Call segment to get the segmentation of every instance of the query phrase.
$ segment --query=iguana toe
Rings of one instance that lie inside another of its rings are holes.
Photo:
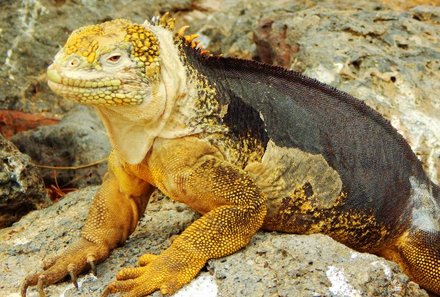
[[[47,284],[47,280],[45,275],[43,274],[31,274],[33,275],[28,275],[20,285],[20,289],[21,297],[26,297],[26,292],[28,287],[31,286],[36,285],[38,291],[39,297],[44,297],[46,296],[44,290],[45,285]]]
[[[120,292],[125,292],[127,293],[121,296],[132,296],[139,297],[148,295],[159,289],[162,283],[162,277],[153,275],[151,270],[146,267],[141,267],[137,269],[135,268],[123,269],[118,275],[117,280],[109,284],[100,297],[108,296],[110,294]]]
[[[122,292],[126,292],[121,296],[126,297],[139,297],[146,296],[153,293],[155,291],[160,289],[162,294],[169,294],[174,292],[182,286],[178,284],[171,280],[169,285],[164,284],[160,285],[163,281],[162,278],[153,277],[151,278],[146,274],[134,279],[118,280],[109,284],[100,297],[106,297],[113,293]]]
[[[43,273],[39,273],[30,275],[28,275],[22,283],[20,289],[22,297],[26,297],[26,292],[28,287],[36,285],[40,297],[45,297],[44,288],[46,286],[57,282],[64,278],[68,274],[67,269],[60,269],[56,265],[53,266]]]
[[[121,280],[133,279],[138,277],[142,275],[146,270],[148,268],[144,267],[138,267],[130,268],[132,267],[128,268],[125,268],[121,270],[117,273],[116,278],[118,281]]]
[[[108,284],[101,295],[101,297],[105,297],[111,294],[119,292],[126,292],[131,290],[135,288],[139,280],[133,279],[128,279],[126,280],[118,280]]]
[[[42,268],[45,270],[49,269],[52,265],[53,266],[59,257],[60,256],[57,256],[49,258],[45,260],[44,260],[42,264]]]
[[[22,282],[20,286],[20,293],[21,297],[26,297],[26,292],[28,287],[32,285],[36,285],[37,284],[37,280],[36,276],[38,275],[28,275]]]
[[[139,259],[139,265],[141,266],[145,266],[149,264],[151,262],[158,257],[158,255],[150,254],[143,254]]]

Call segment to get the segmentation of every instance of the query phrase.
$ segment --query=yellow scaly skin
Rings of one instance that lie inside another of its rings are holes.
[[[118,292],[127,292],[122,296],[145,296],[159,289],[164,294],[172,293],[193,279],[209,259],[221,257],[233,253],[246,245],[263,223],[266,212],[265,197],[245,171],[226,161],[217,148],[197,136],[185,135],[185,130],[175,137],[164,138],[153,128],[148,128],[150,123],[167,128],[165,124],[169,107],[170,93],[175,92],[172,97],[183,97],[190,91],[185,89],[184,81],[179,87],[161,84],[161,77],[167,71],[159,61],[159,43],[155,35],[144,27],[121,19],[103,24],[81,28],[73,33],[48,70],[49,86],[58,94],[81,103],[95,105],[106,126],[114,148],[109,158],[109,169],[102,185],[94,200],[80,238],[58,257],[47,261],[43,272],[28,276],[22,284],[21,293],[24,297],[29,286],[37,285],[40,296],[45,296],[44,287],[62,280],[66,275],[70,275],[75,284],[78,273],[91,268],[95,272],[95,264],[105,260],[112,249],[124,242],[134,230],[147,205],[152,189],[157,188],[170,197],[187,204],[204,215],[190,226],[161,255],[143,255],[140,260],[140,267],[123,269],[117,275],[117,280],[107,286],[102,295]],[[141,136],[153,134],[154,139],[147,148],[139,144],[144,153],[133,160],[129,149],[123,145],[126,141],[137,150],[136,137],[131,135],[131,130],[139,132]],[[158,23],[164,27],[173,26],[173,20],[164,16]],[[135,125],[126,130],[132,117],[141,122],[146,131]],[[182,128],[181,124],[173,122],[167,131]],[[139,112],[144,103],[148,109]],[[120,118],[122,127],[115,124]]]

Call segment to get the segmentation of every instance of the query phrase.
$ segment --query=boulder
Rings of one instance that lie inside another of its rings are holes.
[[[314,0],[302,1],[222,1],[218,0],[196,1],[131,1],[129,5],[116,0],[102,1],[18,1],[4,0],[0,12],[0,22],[2,28],[0,56],[5,57],[5,64],[0,71],[0,108],[61,114],[73,108],[74,104],[51,94],[46,85],[45,71],[59,47],[64,43],[71,31],[81,26],[121,17],[138,22],[169,9],[177,17],[177,26],[190,24],[189,33],[199,33],[202,44],[214,52],[267,62],[297,70],[356,96],[384,115],[408,141],[434,182],[440,183],[440,93],[439,7],[415,5],[425,1]],[[258,233],[247,248],[231,256],[210,261],[198,278],[175,296],[295,296],[427,296],[392,263],[372,255],[357,253],[322,235],[302,236],[271,233]],[[0,291],[7,296],[17,294],[17,284],[29,273],[37,271],[43,259],[64,248],[78,236],[91,198],[97,188],[87,188],[68,195],[57,204],[47,209],[32,212],[13,226],[0,231],[0,270],[3,274]],[[108,260],[98,266],[99,279],[88,274],[80,279],[80,291],[66,282],[47,288],[48,296],[96,296],[121,267],[133,266],[140,255],[146,252],[158,253],[170,244],[170,237],[180,232],[198,216],[185,207],[156,194],[137,230],[123,246],[115,250]],[[51,138],[62,149],[75,144],[64,139]],[[47,144],[40,152],[58,156]],[[69,155],[79,165],[85,164],[80,156]],[[65,163],[50,163],[55,159],[48,159],[47,166]],[[33,288],[30,295],[37,296]]]
[[[85,106],[77,106],[69,111],[57,125],[41,126],[35,129],[17,133],[10,139],[20,150],[28,155],[33,159],[35,163],[45,166],[64,167],[80,166],[94,163],[102,159],[100,163],[87,167],[68,170],[51,168],[40,168],[46,184],[55,186],[62,190],[83,187],[87,185],[93,185],[100,184],[107,168],[107,163],[105,159],[110,152],[110,145],[106,134],[101,122],[95,113],[93,109]]]
[[[51,205],[52,203],[48,196],[42,179],[38,169],[27,155],[21,153],[12,143],[7,140],[0,134],[0,228],[9,226],[31,210],[38,209]]]

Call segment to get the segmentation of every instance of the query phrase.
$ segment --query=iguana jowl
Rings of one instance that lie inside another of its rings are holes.
[[[143,214],[153,189],[157,188],[171,198],[185,203],[204,215],[191,225],[160,255],[145,255],[140,258],[140,267],[123,269],[103,293],[127,292],[125,296],[145,296],[157,290],[170,294],[193,279],[208,260],[233,253],[246,245],[259,228],[295,233],[324,233],[355,249],[379,254],[398,263],[414,280],[427,289],[440,295],[440,188],[429,180],[409,146],[388,122],[366,105],[345,93],[294,72],[249,61],[211,56],[194,47],[190,37],[183,36],[183,32],[173,33],[174,20],[166,15],[152,23],[136,24],[120,19],[97,25],[80,28],[73,33],[48,70],[49,86],[57,93],[71,100],[95,106],[106,128],[113,147],[109,160],[109,170],[93,202],[80,239],[58,257],[47,262],[43,272],[28,276],[21,287],[23,297],[29,285],[37,285],[42,297],[44,286],[58,282],[70,274],[74,282],[79,273],[106,259],[112,249],[126,240]]]

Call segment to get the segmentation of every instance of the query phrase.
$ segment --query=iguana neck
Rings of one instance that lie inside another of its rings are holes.
[[[161,54],[159,75],[157,83],[151,83],[152,90],[150,99],[137,106],[98,106],[97,110],[107,130],[113,148],[121,160],[131,164],[138,164],[144,159],[152,145],[155,138],[160,137],[179,137],[188,133],[187,129],[179,118],[176,108],[178,106],[177,102],[185,98],[188,92],[187,82],[184,67],[179,58],[179,55],[173,41],[173,36],[171,32],[160,27],[154,26],[148,26],[148,29],[155,33],[159,41]]]
[[[112,146],[121,160],[130,164],[138,164],[144,159],[156,138],[176,138],[204,132],[219,132],[227,129],[221,124],[220,115],[221,108],[218,103],[216,91],[210,84],[208,79],[204,76],[189,62],[181,48],[182,44],[170,31],[158,26],[145,25],[156,35],[159,41],[161,56],[158,83],[152,85],[151,99],[140,105],[124,107],[102,106],[97,107],[98,112],[107,130]]]

